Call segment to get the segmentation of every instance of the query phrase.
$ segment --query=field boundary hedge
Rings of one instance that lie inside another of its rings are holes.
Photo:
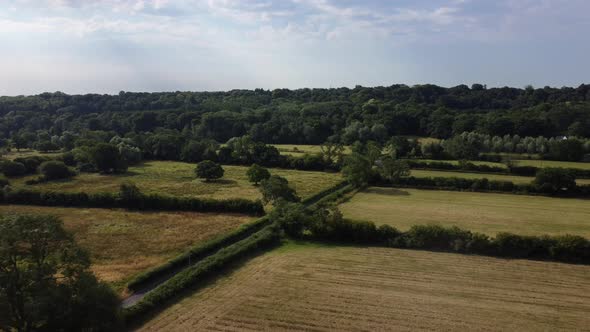
[[[122,199],[119,194],[107,193],[88,194],[84,192],[73,193],[59,192],[43,192],[24,189],[1,191],[0,203],[7,204],[30,205],[99,208],[122,208],[134,210],[159,210],[182,211],[238,213],[253,215],[264,215],[264,209],[261,202],[242,199],[233,199],[221,200],[190,198],[186,198],[155,194],[145,195],[141,194],[131,199]]]
[[[186,289],[190,287],[198,286],[200,281],[207,277],[211,277],[215,275],[230,263],[234,262],[241,258],[253,253],[257,250],[272,247],[280,242],[280,232],[274,225],[269,225],[259,231],[244,239],[219,250],[218,252],[205,258],[194,265],[178,273],[168,280],[150,292],[136,304],[123,310],[123,316],[128,325],[147,313],[153,311],[160,305],[178,295]]]
[[[244,239],[271,224],[271,219],[266,216],[247,224],[227,234],[218,237],[196,246],[164,263],[164,264],[149,270],[135,277],[128,283],[127,288],[132,291],[137,291],[146,286],[155,283],[177,273],[188,266],[191,261],[197,262],[202,259],[218,251],[224,247],[236,242]]]
[[[401,232],[388,225],[376,226],[373,222],[344,219],[324,220],[315,223],[311,228],[311,237],[313,238],[345,243],[382,246],[400,248],[429,250],[512,258],[547,260],[571,263],[590,264],[590,241],[584,237],[573,235],[549,236],[550,235],[536,236],[518,235],[506,232],[500,233],[493,237],[481,233],[473,232],[456,227],[445,227],[437,225],[415,225],[405,232]]]
[[[555,197],[562,197],[583,198],[590,197],[590,185],[577,185],[575,189],[571,191],[545,191],[532,184],[516,184],[510,181],[488,180],[487,178],[477,179],[471,179],[455,177],[415,177],[413,176],[402,178],[394,182],[387,181],[376,175],[369,184],[373,186],[384,187],[391,187],[428,189],[461,191],[485,192],[541,195]]]

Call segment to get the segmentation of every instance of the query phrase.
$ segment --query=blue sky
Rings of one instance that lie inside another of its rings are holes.
[[[431,83],[447,86],[479,82],[491,86],[576,86],[590,81],[590,0],[345,0],[103,0],[15,0],[0,2],[0,95],[34,94],[46,91],[61,91],[69,93],[116,93],[121,90],[130,91],[223,90],[235,89],[364,86]]]

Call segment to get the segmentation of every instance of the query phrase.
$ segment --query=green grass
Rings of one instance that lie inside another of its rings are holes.
[[[516,160],[518,166],[532,166],[541,168],[552,167],[572,168],[590,170],[590,163],[580,162],[557,161],[543,160]]]
[[[499,232],[509,232],[528,235],[559,234],[575,234],[590,238],[590,201],[582,199],[569,199],[522,195],[407,189],[379,188],[371,188],[358,193],[340,207],[346,218],[372,221],[378,224],[388,224],[404,231],[417,224],[438,224],[446,226],[456,226],[466,229],[493,235]]]
[[[516,184],[526,184],[531,183],[534,179],[534,177],[527,177],[523,176],[509,175],[489,173],[475,173],[463,172],[447,171],[425,170],[411,170],[411,175],[417,177],[454,177],[472,179],[477,179],[486,178],[489,180],[510,181]],[[590,184],[590,179],[579,179],[575,181],[580,185],[586,184]]]
[[[320,145],[304,145],[282,144],[271,144],[277,148],[282,155],[289,155],[298,157],[302,156],[307,153],[308,154],[317,154],[321,152],[321,148]],[[344,154],[351,154],[351,146],[344,146]]]
[[[54,158],[61,156],[63,154],[60,152],[41,152],[36,150],[28,149],[24,149],[19,151],[13,150],[2,155],[2,157],[8,159],[13,160],[17,158],[23,157],[38,156],[42,156]]]
[[[223,166],[225,173],[221,180],[206,182],[196,179],[194,173],[195,164],[170,161],[149,161],[137,166],[130,167],[128,173],[119,175],[102,175],[94,173],[82,173],[70,180],[56,181],[28,186],[24,185],[24,180],[36,177],[30,176],[10,181],[15,185],[45,191],[86,192],[90,193],[103,192],[115,192],[119,190],[120,184],[126,181],[132,181],[145,193],[153,193],[166,194],[184,197],[195,197],[221,199],[234,198],[257,199],[261,197],[259,190],[248,181],[246,174],[248,167],[242,166]],[[285,177],[301,197],[305,198],[334,185],[341,181],[341,176],[337,173],[311,172],[305,171],[278,169],[270,169],[270,173]]]
[[[493,162],[485,161],[473,161],[469,160],[468,162],[472,163],[476,165],[483,165],[499,167],[506,168],[506,165],[502,163]],[[458,160],[443,160],[423,159],[415,159],[411,161],[422,162],[440,162],[447,163],[455,165],[456,165],[460,164]]]

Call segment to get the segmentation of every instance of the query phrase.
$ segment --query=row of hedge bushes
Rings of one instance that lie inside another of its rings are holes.
[[[333,186],[319,192],[301,201],[301,203],[305,205],[305,206],[309,206],[314,204],[323,199],[327,196],[349,185],[347,181],[343,181]]]
[[[103,193],[89,194],[82,192],[75,193],[59,192],[43,192],[24,189],[16,190],[5,190],[0,193],[0,202],[7,204],[33,205],[52,206],[81,207],[108,208],[121,208],[141,210],[178,210],[187,211],[210,212],[242,213],[253,215],[260,215],[264,214],[264,209],[261,201],[254,201],[243,199],[233,199],[221,200],[190,198],[186,198],[155,194],[146,195],[142,194],[132,199],[122,199],[119,194],[113,193]]]
[[[383,179],[377,175],[371,180],[370,184],[377,186],[390,186],[414,188],[454,190],[465,191],[490,192],[506,192],[524,194],[531,194],[554,195],[566,197],[590,197],[590,185],[577,185],[574,189],[566,191],[557,191],[548,186],[539,186],[532,184],[515,184],[509,181],[488,180],[487,178],[477,179],[472,179],[453,177],[409,177],[401,178],[394,183]]]
[[[205,258],[189,268],[183,270],[150,292],[136,304],[123,310],[123,314],[125,321],[129,324],[131,324],[148,313],[154,310],[160,305],[164,303],[188,288],[197,286],[208,278],[220,273],[228,264],[253,253],[257,250],[267,248],[280,243],[280,232],[275,225],[270,225],[257,232],[247,238],[221,249],[216,253]]]
[[[407,232],[401,232],[391,226],[385,225],[377,227],[371,222],[349,220],[341,218],[331,218],[317,221],[311,226],[311,233],[314,238],[340,242],[383,246],[399,248],[407,248],[466,253],[513,258],[535,259],[590,264],[590,241],[582,237],[573,235],[553,236],[527,236],[508,233],[501,233],[492,238],[484,234],[472,232],[455,227],[445,227],[437,225],[420,225],[411,227]]]
[[[195,263],[227,246],[244,239],[260,230],[264,227],[269,225],[272,221],[266,216],[247,224],[227,234],[208,241],[192,248],[188,251],[173,258],[164,264],[147,271],[137,276],[128,283],[127,288],[134,292],[148,286],[154,285],[177,273],[188,266],[190,262]]]
[[[534,177],[541,168],[533,166],[511,166],[507,168],[498,166],[482,165],[478,165],[471,162],[461,161],[457,164],[454,164],[450,162],[437,161],[406,160],[412,169],[428,169],[441,170],[464,171],[470,172],[491,173],[513,174],[523,176],[530,176]],[[563,168],[572,173],[577,178],[590,178],[590,170],[573,168]]]

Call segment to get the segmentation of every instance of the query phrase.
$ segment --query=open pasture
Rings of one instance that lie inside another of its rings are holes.
[[[138,273],[161,264],[192,246],[232,230],[254,219],[247,216],[232,214],[207,214],[191,212],[132,212],[124,210],[68,208],[29,206],[0,205],[0,214],[50,214],[61,218],[66,229],[73,234],[77,242],[91,254],[92,268],[99,278],[113,284],[117,289],[121,289],[126,281]]]
[[[358,193],[340,207],[345,217],[350,219],[372,221],[378,224],[387,224],[405,231],[414,225],[423,224],[439,224],[445,226],[456,226],[469,230],[494,235],[500,232],[508,232],[526,235],[545,235],[574,234],[590,238],[590,201],[582,199],[569,199],[538,196],[467,192],[372,187]]]
[[[415,169],[411,171],[411,176],[418,177],[453,177],[471,179],[479,179],[486,178],[491,181],[491,180],[504,181],[508,181],[512,182],[516,184],[527,184],[531,183],[534,179],[534,177],[521,176],[513,175],[508,175],[493,173],[478,173],[464,172],[450,171],[428,170],[423,170]],[[590,179],[577,179],[576,182],[579,185],[590,184]]]
[[[103,192],[117,192],[121,184],[127,181],[135,183],[143,193],[151,193],[166,194],[185,197],[192,197],[222,199],[234,198],[257,199],[261,197],[259,189],[249,182],[246,174],[248,167],[244,166],[223,166],[225,173],[222,179],[206,182],[196,178],[194,171],[196,164],[171,161],[148,161],[136,166],[130,167],[126,174],[114,175],[103,175],[95,173],[82,173],[72,179],[55,181],[25,187],[47,191],[86,192],[90,193]],[[285,177],[302,198],[306,197],[332,186],[341,181],[341,176],[336,173],[315,172],[280,169],[270,169],[270,173]],[[24,186],[24,180],[35,177],[32,176],[14,180],[15,184]]]
[[[305,154],[317,154],[321,152],[321,145],[305,145],[283,144],[271,144],[278,149],[281,154],[285,155],[289,155],[299,157]],[[351,146],[344,146],[343,154],[351,154]]]
[[[577,330],[586,329],[590,324],[590,267],[577,265],[521,260],[510,260],[454,254],[382,248],[337,247],[313,245],[290,244],[282,248],[255,258],[233,272],[201,290],[188,295],[155,316],[140,327],[139,331],[271,331],[302,330],[319,331],[458,330]]]

